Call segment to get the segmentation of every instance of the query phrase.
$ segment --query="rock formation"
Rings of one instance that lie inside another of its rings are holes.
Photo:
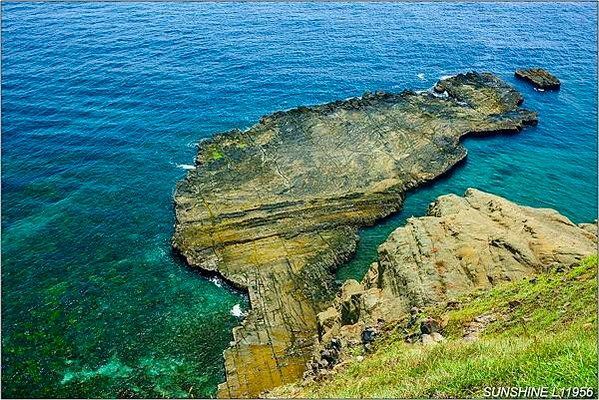
[[[331,307],[318,315],[320,338],[324,342],[338,336],[345,342],[358,339],[357,333],[381,319],[390,320],[398,319],[409,313],[411,309],[430,305],[442,301],[454,301],[459,295],[478,289],[488,289],[502,281],[516,281],[558,267],[578,265],[583,258],[597,253],[597,224],[575,224],[554,210],[519,206],[503,198],[469,188],[463,198],[453,194],[441,196],[429,206],[427,216],[409,219],[405,226],[394,231],[378,250],[378,261],[372,264],[361,284],[352,279],[345,283],[342,290]]]
[[[317,314],[328,307],[336,292],[333,271],[354,252],[359,227],[369,225],[400,209],[405,192],[444,173],[466,156],[466,149],[459,143],[462,136],[519,132],[525,125],[537,123],[537,114],[520,108],[523,99],[518,92],[494,75],[486,73],[467,73],[439,81],[435,93],[366,93],[362,97],[270,114],[246,131],[236,130],[216,135],[200,144],[195,170],[189,171],[185,179],[177,184],[175,199],[176,221],[173,246],[191,266],[207,271],[216,271],[231,283],[248,291],[252,308],[242,325],[233,330],[234,340],[224,354],[227,381],[219,387],[219,397],[254,397],[263,391],[299,379],[312,352],[317,332]]]
[[[547,90],[556,90],[560,88],[561,84],[560,80],[556,77],[545,70],[540,68],[534,68],[530,69],[526,69],[518,70],[514,73],[516,77],[531,83],[536,87],[540,89]]]

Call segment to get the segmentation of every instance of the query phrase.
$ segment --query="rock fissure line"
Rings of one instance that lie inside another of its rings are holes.
[[[406,191],[444,174],[467,155],[460,139],[466,136],[518,132],[526,125],[537,124],[537,114],[521,108],[522,96],[500,79],[490,73],[466,73],[439,81],[434,90],[447,96],[405,91],[399,94],[377,93],[316,106],[298,108],[262,117],[259,123],[245,131],[233,130],[200,142],[196,165],[177,186],[175,197],[176,224],[173,245],[192,267],[220,273],[227,281],[247,289],[252,308],[241,325],[233,330],[234,341],[224,354],[227,379],[219,388],[219,397],[255,397],[264,391],[300,378],[317,339],[317,313],[326,309],[335,297],[334,270],[354,254],[360,227],[371,225],[400,209]]]

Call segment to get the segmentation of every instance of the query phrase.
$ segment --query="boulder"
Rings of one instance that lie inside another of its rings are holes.
[[[445,338],[438,332],[434,332],[430,334],[430,335],[435,342],[440,342],[445,340]]]
[[[377,288],[382,290],[388,302],[394,302],[406,315],[413,306],[420,307],[455,298],[468,291],[488,289],[500,282],[533,278],[537,273],[546,272],[558,266],[576,266],[585,257],[596,253],[597,238],[596,231],[575,224],[554,210],[520,206],[503,198],[474,189],[468,189],[463,197],[452,195],[441,196],[429,206],[427,216],[409,219],[404,227],[397,228],[379,248],[379,257],[376,274],[368,274],[363,283],[366,288]],[[376,275],[376,281],[370,278]]]
[[[435,344],[436,342],[431,335],[427,334],[423,334],[421,337],[422,344],[426,345]]]
[[[438,332],[441,328],[440,323],[429,316],[425,320],[421,322],[420,327],[421,333],[424,334],[430,334]]]

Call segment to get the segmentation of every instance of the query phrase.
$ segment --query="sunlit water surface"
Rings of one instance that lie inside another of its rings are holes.
[[[376,247],[410,215],[422,215],[435,196],[475,186],[527,205],[556,208],[577,223],[597,218],[596,4],[464,3],[300,4],[108,3],[2,3],[2,372],[4,397],[109,397],[132,394],[139,397],[211,396],[224,377],[222,354],[239,319],[232,310],[249,308],[245,297],[186,268],[172,256],[169,243],[174,220],[172,197],[175,183],[194,158],[196,141],[220,131],[248,127],[265,114],[303,104],[321,103],[376,90],[428,89],[439,77],[469,70],[491,70],[517,87],[526,96],[525,106],[539,112],[540,124],[517,135],[466,140],[469,159],[443,180],[409,194],[404,211],[379,226],[364,230],[355,260],[339,271],[338,278],[360,277],[376,254]],[[561,91],[539,93],[512,77],[516,68],[539,65],[547,68],[564,82]]]

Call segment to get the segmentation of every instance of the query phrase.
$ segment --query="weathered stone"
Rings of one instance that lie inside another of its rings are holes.
[[[516,308],[523,304],[522,303],[520,300],[510,300],[508,303],[508,304],[510,307],[511,308]]]
[[[397,307],[407,313],[411,307],[432,304],[475,289],[488,289],[498,282],[519,280],[548,270],[559,265],[566,266],[577,265],[583,258],[596,252],[597,235],[592,232],[581,228],[553,210],[519,206],[503,198],[473,189],[468,189],[464,197],[453,195],[442,196],[431,204],[426,217],[409,219],[405,227],[395,230],[386,242],[379,247],[378,276],[376,281],[363,282],[365,286],[381,288],[394,300]]]
[[[445,339],[440,333],[435,331],[436,332],[431,333],[430,335],[435,342],[440,342],[445,340]]]
[[[340,323],[340,315],[335,307],[330,307],[324,311],[317,314],[317,326],[319,335],[319,339],[322,341],[324,340],[323,336],[325,332],[330,331],[335,325]]]
[[[541,68],[532,68],[530,69],[522,69],[515,72],[515,77],[522,79],[531,83],[536,87],[540,89],[546,90],[555,89],[560,89],[561,83],[559,79],[545,70]]]
[[[581,227],[583,229],[587,230],[588,232],[593,234],[596,235],[598,234],[598,221],[596,220],[595,219],[594,223],[582,223],[577,226]]]
[[[576,225],[554,210],[519,206],[503,198],[469,188],[464,197],[453,195],[441,196],[429,206],[428,216],[409,219],[405,226],[395,230],[379,248],[379,260],[372,264],[362,282],[363,294],[371,292],[378,293],[378,306],[365,313],[361,308],[355,311],[360,317],[356,325],[366,326],[378,318],[399,319],[410,314],[408,329],[419,322],[418,310],[422,307],[455,298],[474,290],[485,290],[500,282],[528,279],[532,282],[536,274],[548,271],[558,266],[575,266],[586,257],[596,253],[597,240],[596,229],[589,229],[587,224]],[[464,328],[464,337],[475,337],[499,317],[490,314],[478,316]],[[422,334],[431,334],[443,326],[443,322],[432,324],[427,317],[421,324]],[[344,331],[346,341],[356,332],[343,326],[333,325],[331,331]],[[340,305],[337,300],[331,308],[340,313]]]
[[[237,130],[217,135],[200,143],[196,166],[177,186],[175,197],[176,222],[173,245],[190,265],[208,271],[217,271],[229,282],[248,291],[252,308],[240,327],[234,330],[234,344],[224,354],[227,380],[218,390],[221,397],[255,397],[264,390],[293,381],[302,376],[306,362],[310,359],[317,333],[317,314],[329,306],[335,294],[333,270],[353,254],[358,237],[357,230],[399,210],[406,191],[442,174],[466,156],[466,149],[459,143],[462,136],[521,131],[522,126],[537,123],[536,114],[520,108],[522,97],[512,88],[492,74],[467,73],[440,81],[444,96],[406,91],[399,94],[385,93],[271,114],[246,131]]]
[[[338,352],[340,352],[342,347],[342,344],[339,338],[333,338],[330,343],[330,347]]]
[[[422,334],[431,334],[439,331],[440,330],[440,326],[439,322],[435,320],[431,317],[430,316],[425,319],[425,320],[421,322],[420,329]]]
[[[495,315],[491,314],[487,315],[484,315],[475,317],[474,320],[475,321],[479,323],[486,325],[497,320],[497,318]]]
[[[377,333],[375,329],[374,328],[369,326],[364,329],[361,336],[362,336],[362,341],[365,345],[374,341]]]
[[[357,281],[350,279],[344,283],[341,289],[340,301],[341,307],[341,312],[340,319],[342,325],[350,325],[355,323],[358,321],[361,308],[360,304],[364,289]]]
[[[422,343],[426,345],[435,344],[436,342],[430,334],[423,334],[421,337],[421,339]]]

